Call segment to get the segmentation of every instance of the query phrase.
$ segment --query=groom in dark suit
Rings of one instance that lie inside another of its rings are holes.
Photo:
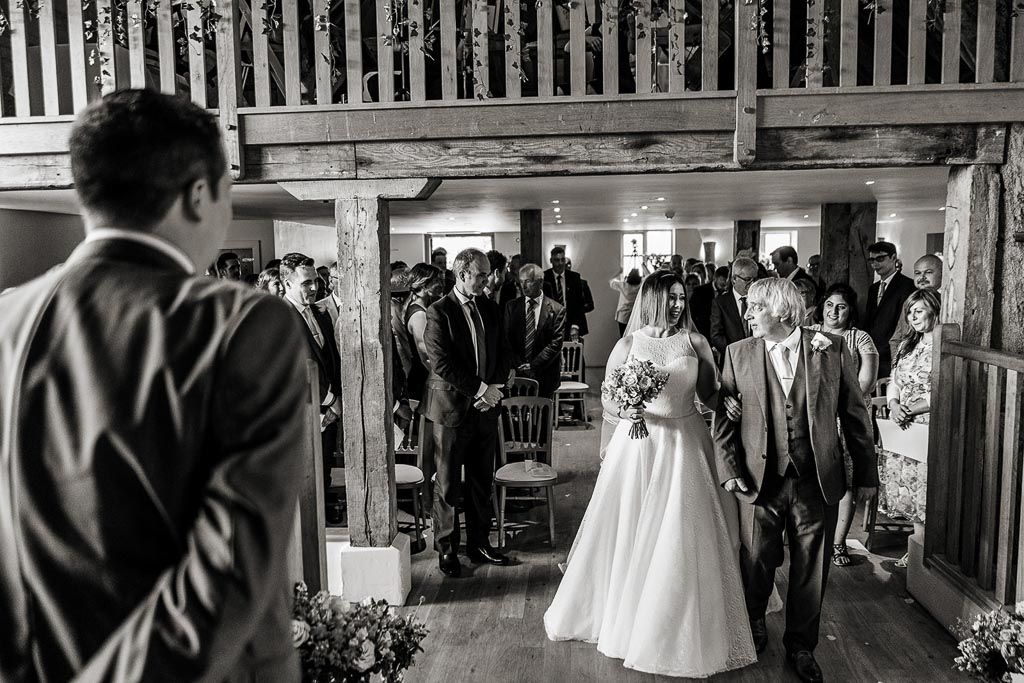
[[[435,479],[432,512],[434,539],[441,571],[449,576],[461,576],[461,567],[457,554],[460,543],[460,533],[455,507],[461,501],[465,511],[467,553],[470,560],[498,565],[510,564],[509,559],[495,550],[489,543],[492,503],[491,495],[498,424],[497,406],[501,398],[501,389],[509,380],[508,349],[501,314],[496,304],[483,294],[490,272],[488,258],[477,249],[465,249],[456,256],[453,270],[456,280],[453,290],[428,308],[424,339],[431,368],[421,406],[423,414],[433,423]],[[465,493],[461,480],[463,465],[465,469]]]
[[[505,304],[504,321],[511,349],[512,365],[517,375],[538,380],[540,397],[551,398],[560,384],[561,352],[565,331],[565,312],[563,306],[543,295],[543,271],[536,264],[526,264],[520,271],[518,276],[524,296],[509,301]]]
[[[231,182],[216,118],[185,100],[147,90],[125,90],[92,102],[79,116],[70,135],[71,167],[87,235],[65,263],[0,298],[0,657],[0,681],[251,681],[299,682],[300,670],[291,635],[291,585],[286,567],[302,464],[293,455],[304,436],[302,413],[305,377],[297,350],[303,344],[292,312],[282,300],[229,280],[196,277],[196,267],[212,262],[231,224]]]
[[[750,286],[746,319],[754,336],[731,345],[726,349],[721,390],[723,400],[716,411],[715,441],[720,483],[740,499],[741,557],[748,613],[757,653],[766,647],[765,611],[773,588],[775,571],[783,562],[783,532],[787,532],[791,560],[784,643],[788,661],[802,681],[822,681],[821,671],[813,655],[818,639],[820,614],[830,562],[839,501],[851,483],[861,501],[872,497],[878,484],[872,429],[852,358],[841,337],[799,328],[805,310],[798,288],[787,279],[766,279]],[[852,482],[846,482],[841,448],[836,427],[837,416],[854,466]],[[725,397],[743,398],[739,423],[728,420]]]

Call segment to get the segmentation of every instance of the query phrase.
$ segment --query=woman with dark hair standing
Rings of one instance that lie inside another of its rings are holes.
[[[856,292],[846,284],[835,284],[828,289],[821,304],[815,311],[816,324],[808,329],[832,333],[842,337],[851,353],[858,372],[858,380],[866,401],[875,385],[879,361],[879,354],[869,334],[857,328],[858,321]],[[838,519],[834,539],[833,563],[837,566],[849,566],[851,562],[846,542],[856,508],[856,501],[853,490],[849,488],[839,504]],[[852,481],[853,463],[844,445],[843,455],[848,484]],[[801,280],[800,284],[810,281]]]
[[[404,321],[410,338],[413,343],[412,363],[407,379],[407,392],[410,399],[421,400],[430,365],[423,337],[426,324],[426,309],[442,296],[444,284],[444,272],[432,265],[421,263],[414,266],[409,273],[410,300],[406,309]]]
[[[692,328],[683,280],[673,271],[658,271],[644,280],[638,304],[639,328],[617,341],[606,366],[611,370],[633,359],[648,361],[668,376],[667,384],[654,400],[641,408],[625,408],[605,399],[604,410],[622,418],[610,440],[595,488],[568,559],[565,574],[544,620],[549,639],[592,641],[605,656],[623,659],[626,668],[668,676],[705,677],[756,662],[739,569],[738,515],[735,500],[718,483],[711,439],[706,424],[694,405],[697,397],[707,406],[717,402],[718,381],[710,347],[706,339]],[[643,417],[650,433],[643,439],[630,439],[630,427]]]

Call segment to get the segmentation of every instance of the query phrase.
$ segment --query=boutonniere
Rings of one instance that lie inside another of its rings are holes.
[[[813,352],[818,353],[823,353],[832,346],[832,341],[827,337],[819,332],[814,335],[811,341],[811,347]]]

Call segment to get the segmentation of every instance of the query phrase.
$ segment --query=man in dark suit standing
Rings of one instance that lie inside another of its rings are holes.
[[[561,304],[565,309],[567,330],[571,329],[573,325],[577,326],[579,334],[583,338],[588,332],[586,314],[592,311],[594,307],[592,298],[584,290],[584,286],[580,274],[567,268],[565,249],[556,245],[550,252],[551,269],[545,270],[543,290],[545,296]]]
[[[539,395],[551,399],[560,382],[561,352],[565,331],[565,314],[563,306],[543,295],[543,271],[536,264],[528,264],[520,270],[519,277],[524,296],[507,302],[504,309],[504,322],[511,349],[511,364],[517,375],[537,380],[539,384]]]
[[[758,264],[751,259],[742,256],[732,263],[732,287],[715,298],[711,310],[710,341],[721,363],[727,346],[750,336],[749,326],[744,318],[747,308],[746,296],[749,287],[758,277]]]
[[[316,362],[319,372],[319,387],[322,452],[325,491],[330,484],[334,456],[339,440],[338,421],[342,413],[341,388],[341,362],[330,314],[315,306],[318,276],[312,259],[300,253],[288,253],[282,259],[279,268],[285,291],[285,299],[293,308],[297,321],[297,326],[305,340],[305,355]],[[328,503],[327,510],[331,523],[338,522],[335,505]]]
[[[291,587],[286,566],[301,465],[291,454],[304,436],[301,416],[304,376],[296,349],[302,343],[291,312],[282,300],[234,282],[196,276],[196,266],[212,262],[231,222],[231,184],[216,119],[186,100],[145,90],[125,90],[95,101],[79,115],[70,137],[71,168],[87,235],[64,264],[0,298],[0,624],[0,681],[227,680],[299,681],[300,673],[291,638]]]
[[[879,277],[879,281],[874,283],[869,287],[865,318],[865,329],[871,336],[879,353],[878,378],[889,377],[891,370],[891,361],[890,342],[902,315],[903,306],[907,298],[915,289],[914,281],[897,270],[897,254],[895,245],[888,242],[878,242],[868,248],[869,265]]]
[[[454,288],[456,278],[453,272],[447,268],[447,251],[442,247],[437,247],[431,254],[431,264],[440,269],[444,274],[444,293],[447,294]]]
[[[810,280],[817,290],[817,283],[803,268],[799,266],[799,259],[797,251],[792,246],[783,246],[774,250],[771,254],[773,265],[780,278],[785,278],[795,282],[802,279]]]
[[[476,249],[465,249],[457,255],[454,264],[456,283],[451,293],[435,302],[428,310],[423,339],[431,366],[421,407],[423,414],[433,423],[435,480],[434,485],[432,515],[435,548],[439,551],[439,568],[448,576],[461,576],[461,568],[457,553],[460,543],[460,533],[455,508],[461,498],[465,512],[467,555],[473,561],[505,566],[511,562],[491,546],[489,540],[492,506],[491,494],[498,426],[497,406],[501,398],[501,389],[509,380],[508,349],[501,313],[496,304],[483,294],[490,272],[486,254]],[[461,473],[465,467],[465,496],[462,492]]]
[[[694,325],[701,334],[710,341],[711,331],[711,316],[714,299],[720,294],[728,290],[729,269],[724,266],[713,271],[713,278],[706,283],[697,287],[694,291],[690,301],[690,312]]]

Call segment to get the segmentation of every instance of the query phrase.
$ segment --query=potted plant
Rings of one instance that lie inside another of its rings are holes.
[[[957,668],[980,680],[998,682],[1024,682],[1024,614],[998,609],[977,617],[958,645],[961,655],[954,660]],[[1017,610],[1024,606],[1021,602]]]
[[[412,665],[416,653],[422,651],[420,644],[429,630],[412,616],[398,616],[386,602],[369,599],[357,604],[352,604],[325,591],[310,595],[305,583],[295,584],[292,630],[293,644],[300,654],[304,683],[361,683],[379,679],[391,683],[403,681],[404,672]]]

